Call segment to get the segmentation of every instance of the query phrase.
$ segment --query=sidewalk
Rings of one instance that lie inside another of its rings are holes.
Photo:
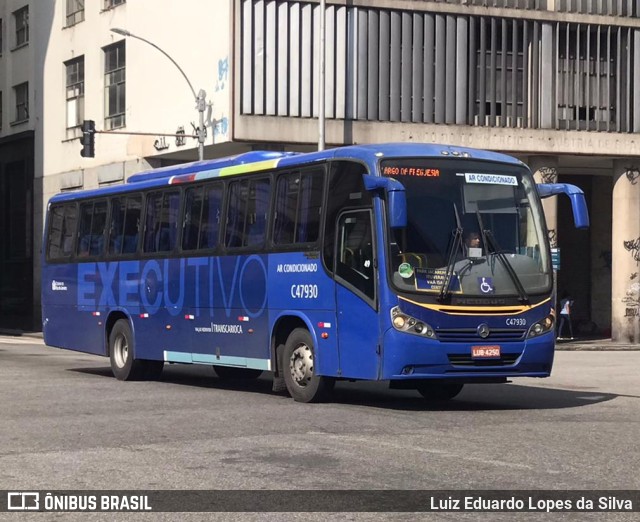
[[[614,342],[609,338],[575,338],[572,340],[556,340],[556,351],[615,351],[640,350],[640,344],[622,343]],[[0,335],[17,336],[32,337],[42,339],[43,335],[42,332],[25,332],[17,330],[0,329]]]
[[[556,340],[556,351],[615,351],[640,350],[640,344],[636,344],[616,342],[613,341],[609,338],[575,338],[572,340]]]

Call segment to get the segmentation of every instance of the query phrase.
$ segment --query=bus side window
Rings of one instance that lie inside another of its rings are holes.
[[[227,213],[227,218],[225,234],[225,245],[230,248],[242,246],[242,237],[244,233],[246,215],[245,215],[249,195],[248,184],[248,179],[242,181],[234,182],[229,185],[229,201]]]
[[[223,187],[221,183],[205,186],[205,197],[202,212],[202,217],[200,229],[199,249],[210,249],[217,247],[219,233],[221,210],[223,198],[222,197],[222,191]]]
[[[243,242],[243,246],[258,245],[264,242],[265,238],[266,228],[270,198],[270,179],[262,179],[251,182],[248,215],[245,234]]]
[[[140,224],[142,201],[141,196],[131,196],[127,198],[126,214],[124,222],[124,233],[122,249],[122,254],[131,254],[137,251],[138,240],[140,228]]]
[[[336,275],[345,280],[371,299],[375,298],[374,256],[371,216],[371,212],[367,209],[342,213],[338,221],[338,243],[337,248]]]
[[[275,245],[286,245],[316,242],[318,238],[322,205],[324,172],[317,168],[310,172],[280,174],[277,184],[273,237]]]
[[[185,192],[185,200],[183,224],[182,250],[193,250],[198,248],[199,233],[203,202],[202,199],[203,197],[204,187],[189,188]]]
[[[52,207],[50,217],[48,245],[47,251],[49,259],[58,259],[70,257],[73,252],[73,244],[76,230],[77,216],[77,210],[75,204],[68,204]]]
[[[349,161],[337,161],[332,163],[328,193],[330,195],[327,201],[327,210],[325,215],[323,257],[325,268],[332,273],[334,269],[334,258],[336,235],[336,220],[339,213],[346,208],[369,208],[372,204],[371,193],[365,190],[362,176],[367,173],[366,167],[360,163]]]
[[[96,256],[102,254],[104,250],[104,239],[107,211],[107,202],[105,201],[83,203],[80,207],[79,240],[77,253],[79,257],[90,256]]]

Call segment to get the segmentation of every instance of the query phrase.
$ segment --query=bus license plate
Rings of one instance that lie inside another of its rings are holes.
[[[482,359],[501,358],[501,350],[499,345],[493,345],[489,346],[471,346],[471,357],[474,359]]]

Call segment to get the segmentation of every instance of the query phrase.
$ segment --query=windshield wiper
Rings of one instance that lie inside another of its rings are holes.
[[[529,298],[518,276],[513,267],[498,244],[491,230],[487,229],[482,231],[485,239],[493,249],[493,253],[500,260],[515,286],[519,296],[519,301],[523,303],[529,303]]]
[[[449,253],[446,269],[445,277],[437,300],[442,301],[449,297],[451,281],[454,270],[455,260],[457,253],[461,246],[462,232],[462,228],[459,226],[454,230],[453,235],[452,247]]]

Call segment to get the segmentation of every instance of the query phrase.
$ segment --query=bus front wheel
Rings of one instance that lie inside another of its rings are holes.
[[[415,386],[417,390],[426,400],[438,400],[442,401],[447,400],[451,400],[459,394],[463,388],[464,384],[460,383],[450,383],[435,381],[424,381]]]
[[[330,393],[335,383],[334,379],[317,375],[315,366],[313,340],[307,329],[297,328],[291,332],[285,344],[282,362],[282,371],[287,389],[292,398],[298,402],[317,402],[323,399]]]
[[[123,381],[147,379],[152,380],[159,378],[163,368],[163,361],[156,361],[138,360],[134,359],[134,338],[128,321],[124,319],[119,319],[115,324],[109,336],[109,347],[111,368],[114,375],[117,379]]]

